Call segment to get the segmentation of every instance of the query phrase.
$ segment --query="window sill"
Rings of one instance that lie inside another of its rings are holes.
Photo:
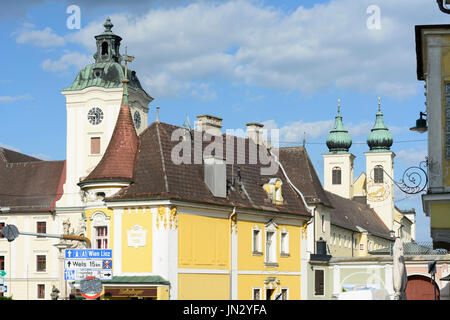
[[[265,267],[278,267],[278,263],[276,262],[265,262]]]
[[[259,251],[252,251],[252,255],[255,256],[262,256],[263,253]]]
[[[290,254],[289,253],[281,252],[280,255],[280,257],[290,257]]]

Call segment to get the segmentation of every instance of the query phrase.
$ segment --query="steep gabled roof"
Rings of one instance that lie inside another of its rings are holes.
[[[8,149],[1,147],[0,148],[0,161],[4,161],[8,163],[26,162],[37,161],[41,161],[43,160],[27,155],[23,154],[19,152]]]
[[[297,147],[284,147],[279,149],[279,158],[289,177],[292,182],[303,194],[307,203],[312,204],[322,204],[326,206],[332,206],[322,186],[311,160],[305,148],[300,146]]]
[[[194,137],[194,131],[171,125],[166,123],[154,122],[140,135],[140,145],[137,157],[135,173],[133,179],[134,183],[123,189],[115,195],[105,200],[113,201],[154,199],[163,198],[190,201],[260,210],[289,213],[310,216],[301,199],[289,185],[280,169],[272,176],[261,175],[261,168],[270,166],[260,163],[250,164],[248,149],[256,147],[251,139],[223,135],[223,156],[231,151],[229,142],[233,141],[234,164],[226,164],[226,171],[228,190],[226,198],[214,197],[204,181],[203,151],[215,138],[201,142],[200,149],[194,145],[194,139],[190,139],[191,145],[191,164],[175,164],[172,160],[172,151],[179,141],[172,141],[171,137],[175,130],[184,130],[187,136]],[[279,178],[283,184],[282,192],[284,201],[282,205],[274,205],[267,195],[263,187],[273,177]],[[238,148],[241,144],[245,144],[245,151]],[[194,159],[200,159],[200,163],[194,163]]]
[[[0,160],[0,206],[10,208],[10,212],[46,212],[54,210],[56,201],[63,195],[63,185],[65,181],[65,161],[44,161],[13,151],[4,148],[0,148],[0,154],[2,154],[3,161]]]
[[[333,207],[330,213],[331,224],[347,229],[359,232],[359,228],[363,228],[373,235],[387,239],[391,239],[390,235],[390,231],[373,209],[366,204],[363,204],[356,201],[344,198],[330,192],[326,191],[325,192]]]

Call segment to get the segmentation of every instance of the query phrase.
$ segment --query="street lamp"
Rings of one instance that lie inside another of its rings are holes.
[[[450,14],[450,8],[447,8],[447,6],[445,6],[450,4],[450,0],[437,0],[438,5],[440,10],[445,13]]]
[[[423,116],[427,116],[427,114],[422,112],[420,112],[420,118],[416,120],[416,126],[409,129],[412,131],[415,131],[421,133],[426,132],[428,128],[427,125],[427,120],[422,118]]]

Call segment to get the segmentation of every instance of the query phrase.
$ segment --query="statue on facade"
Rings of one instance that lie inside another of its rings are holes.
[[[67,235],[71,235],[84,236],[85,234],[86,227],[85,220],[82,218],[79,219],[79,221],[77,229],[71,228],[71,223],[69,218],[68,218],[63,221],[63,233]],[[81,249],[85,247],[83,243],[83,242],[72,240],[63,239],[59,242],[68,245],[68,248],[75,249]]]
[[[395,292],[394,295],[394,300],[406,300],[406,293],[405,293],[407,282],[407,275],[404,257],[403,248],[403,242],[400,238],[396,238],[393,248],[393,287]]]
[[[59,292],[60,292],[55,286],[54,284],[52,290],[52,291],[50,295],[52,300],[57,300],[59,296]]]

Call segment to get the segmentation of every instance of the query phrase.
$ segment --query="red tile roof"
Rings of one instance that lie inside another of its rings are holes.
[[[84,184],[89,182],[102,181],[106,180],[111,181],[132,181],[135,169],[135,161],[139,145],[139,139],[136,133],[129,106],[121,105],[115,128],[108,146],[101,160],[94,169],[80,184]]]
[[[0,155],[3,155],[3,160],[0,159],[0,206],[5,207],[9,207],[11,212],[48,212],[53,210],[56,202],[63,194],[63,187],[65,180],[65,161],[43,161],[8,149],[0,148]]]

